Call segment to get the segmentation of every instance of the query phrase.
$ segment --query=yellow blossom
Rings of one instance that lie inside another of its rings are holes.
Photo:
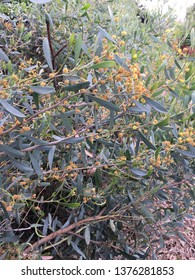
[[[126,31],[122,31],[121,34],[122,36],[126,36],[127,34],[127,32]]]

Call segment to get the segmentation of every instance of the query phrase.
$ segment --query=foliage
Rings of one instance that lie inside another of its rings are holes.
[[[19,258],[29,257],[31,248],[40,255],[47,253],[56,258],[70,258],[79,257],[83,259],[112,259],[118,255],[127,259],[146,258],[153,250],[153,240],[148,226],[161,222],[164,227],[168,224],[172,234],[181,225],[186,214],[193,214],[195,192],[193,181],[195,150],[194,146],[195,138],[194,128],[195,102],[194,58],[180,48],[178,29],[171,15],[148,14],[148,23],[142,24],[137,16],[137,5],[133,1],[129,8],[126,1],[76,1],[54,0],[43,5],[34,0],[1,4],[0,10],[0,65],[1,69],[0,92],[1,96],[0,103],[1,112],[0,129],[1,140],[0,147],[0,182],[1,208],[0,241],[3,247],[10,242],[20,245]],[[159,246],[162,246],[162,236],[158,234]],[[170,205],[167,209],[162,206],[165,201]],[[142,252],[136,253],[137,248],[141,248]],[[33,247],[28,247],[26,243],[32,243]]]

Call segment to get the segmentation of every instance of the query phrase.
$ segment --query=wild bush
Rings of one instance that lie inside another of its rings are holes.
[[[148,22],[143,24],[137,16],[137,4],[133,3],[129,10],[126,1],[87,1],[33,1],[27,2],[14,2],[2,4],[0,8],[0,60],[1,73],[0,88],[0,106],[1,110],[0,131],[1,138],[0,149],[1,214],[0,235],[1,248],[10,248],[12,243],[19,251],[17,258],[31,258],[48,254],[55,258],[112,259],[119,255],[127,259],[148,258],[156,258],[153,248],[154,237],[149,233],[152,227],[159,223],[166,229],[167,235],[176,234],[185,240],[180,229],[184,217],[192,217],[194,209],[195,190],[194,183],[195,134],[194,129],[195,103],[194,57],[190,56],[179,47],[177,26],[170,15],[160,19],[158,15],[148,15]],[[163,237],[160,232],[155,232],[155,237],[160,249],[163,245]],[[5,252],[4,258],[11,258],[10,254]],[[120,11],[126,8],[123,18]]]

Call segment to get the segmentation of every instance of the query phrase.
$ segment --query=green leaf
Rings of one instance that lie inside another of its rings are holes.
[[[63,141],[64,143],[69,144],[74,144],[83,142],[85,138],[83,137],[71,137],[73,138],[66,139]]]
[[[21,118],[25,118],[25,115],[16,109],[6,101],[1,99],[0,98],[0,102],[5,109],[10,113],[16,116]]]
[[[75,251],[85,259],[86,259],[86,256],[85,255],[73,241],[70,242],[70,243]]]
[[[46,86],[45,87],[41,86],[30,86],[30,89],[34,91],[35,93],[42,94],[50,94],[55,93],[55,89],[54,87]]]
[[[175,75],[174,68],[170,68],[169,70],[170,76],[172,80],[175,80]]]
[[[34,171],[32,167],[26,163],[20,162],[16,160],[12,159],[11,161],[17,169],[18,169],[22,172],[29,173],[34,173]]]
[[[169,87],[168,88],[171,94],[177,98],[179,97],[179,94],[175,91]]]
[[[18,150],[6,145],[0,145],[0,151],[1,151],[8,155],[8,156],[14,158],[12,157],[23,158],[25,157],[25,154]]]
[[[116,64],[116,62],[114,61],[103,61],[99,63],[93,65],[92,68],[96,70],[102,68],[113,68]]]
[[[110,102],[96,97],[91,95],[88,95],[89,99],[93,101],[95,101],[101,105],[102,106],[110,110],[113,110],[119,112],[120,110],[120,108],[116,105]]]
[[[6,62],[9,62],[9,58],[1,48],[0,49],[0,59],[1,59]]]
[[[33,99],[37,109],[39,109],[39,94],[35,92],[33,92],[32,95],[33,95]]]
[[[112,25],[116,25],[115,24],[113,13],[109,5],[108,4],[108,9],[111,20]]]
[[[75,63],[76,65],[79,58],[82,47],[83,42],[82,37],[82,36],[80,33],[76,39],[74,52],[75,54]]]
[[[126,70],[129,72],[130,72],[130,70],[128,66],[125,62],[125,60],[121,58],[116,54],[114,56],[115,61]]]
[[[142,203],[140,210],[141,213],[144,217],[149,219],[150,221],[155,222],[155,220],[153,215]]]
[[[76,91],[74,92],[81,90],[81,89],[85,89],[89,87],[90,83],[91,82],[83,82],[79,83],[71,85],[64,87],[64,90],[71,91]]]
[[[165,126],[169,123],[170,119],[170,115],[167,116],[167,117],[160,121],[156,124],[158,127],[161,127]]]
[[[161,94],[163,94],[161,93],[165,90],[163,89],[161,89],[157,91],[152,94],[152,97],[155,97]]]
[[[176,59],[174,61],[176,66],[181,70],[182,69],[180,65]]]
[[[143,134],[139,131],[138,130],[138,135],[140,138],[148,147],[149,148],[153,150],[156,150],[156,148]]]
[[[161,149],[162,148],[158,147],[155,152],[155,159],[157,160],[159,154]]]
[[[92,5],[88,3],[84,5],[81,10],[87,11],[91,6]]]
[[[45,4],[50,2],[53,0],[30,0],[30,2],[37,4]]]
[[[60,114],[60,118],[61,116],[63,126],[64,126],[67,131],[68,133],[69,131],[69,133],[73,131],[72,126],[67,116],[65,115],[67,114],[61,113]]]
[[[183,155],[187,157],[194,158],[195,158],[195,153],[187,151],[182,151],[184,150],[177,149],[176,151]]]
[[[45,14],[45,20],[49,22],[50,28],[51,26],[53,30],[54,24],[50,14],[46,13]]]
[[[145,83],[146,87],[148,86],[153,77],[151,74],[147,79]]]
[[[144,97],[146,101],[151,107],[157,111],[162,113],[166,113],[168,112],[167,109],[162,106],[162,105],[155,101],[145,96]]]
[[[167,41],[167,44],[172,50],[173,48],[171,43],[168,39]]]
[[[53,68],[53,67],[51,55],[51,52],[48,39],[46,38],[44,38],[43,41],[43,50],[44,56],[51,71],[55,70]]]
[[[66,203],[65,206],[71,209],[74,209],[79,207],[80,205],[80,203]]]
[[[145,170],[134,168],[130,168],[131,172],[137,175],[143,177],[141,176],[146,176],[148,172]]]
[[[84,236],[86,244],[89,245],[90,243],[91,236],[90,235],[90,228],[88,224],[85,230],[84,235]]]
[[[63,74],[63,76],[65,80],[69,80],[73,82],[77,82],[81,80],[81,78],[77,75],[67,75]]]
[[[162,41],[160,40],[155,36],[151,34],[150,37],[154,43],[162,44]]]
[[[156,74],[160,73],[166,66],[167,65],[167,61],[164,61],[159,67],[156,72]]]
[[[114,118],[114,111],[112,110],[110,110],[110,128],[111,130],[114,126],[115,121]]]
[[[113,37],[109,35],[106,30],[105,30],[99,26],[98,25],[98,29],[101,34],[109,40],[116,44],[117,44],[116,41],[112,38]]]
[[[38,161],[34,154],[33,154],[29,152],[29,156],[33,167],[35,171],[38,176],[39,177],[43,177],[43,175]]]
[[[56,148],[56,146],[52,146],[48,153],[48,159],[50,170],[52,169],[52,166],[55,152]]]

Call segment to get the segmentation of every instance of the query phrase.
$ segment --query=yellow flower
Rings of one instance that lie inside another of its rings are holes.
[[[133,54],[132,57],[133,59],[137,59],[137,54]]]
[[[182,52],[182,49],[178,48],[177,50],[178,54],[180,54],[181,56]]]
[[[64,67],[66,68],[63,68],[63,72],[64,74],[69,72],[68,68]]]
[[[123,40],[122,39],[119,43],[120,46],[124,46],[125,45],[125,41]]]
[[[126,31],[122,31],[121,34],[122,36],[126,36],[127,34],[127,32]]]
[[[53,72],[49,74],[49,78],[54,78],[55,77],[57,73]]]
[[[20,80],[19,79],[17,75],[16,74],[12,74],[12,78],[16,81]]]
[[[45,82],[41,82],[40,85],[41,86],[43,87],[47,84]]]
[[[6,210],[9,211],[7,212],[12,211],[12,206],[10,205],[6,207]]]
[[[156,125],[158,122],[158,120],[154,119],[153,121],[153,125]]]

